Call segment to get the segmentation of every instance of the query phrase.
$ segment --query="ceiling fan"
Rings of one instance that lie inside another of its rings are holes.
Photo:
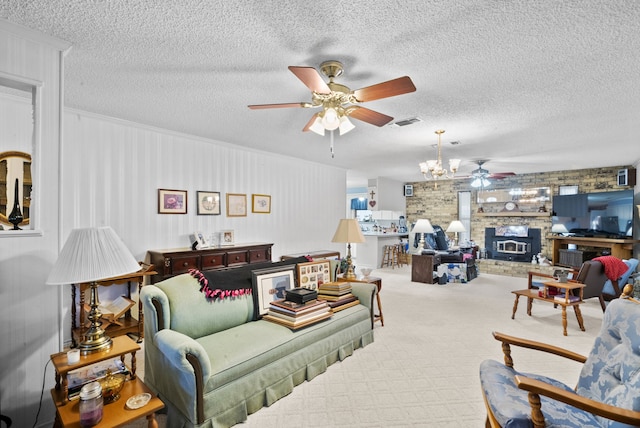
[[[334,79],[343,73],[343,64],[335,60],[324,61],[320,66],[320,72],[330,80],[325,81],[315,68],[306,66],[288,66],[289,70],[311,90],[311,102],[251,105],[247,106],[252,109],[289,108],[322,108],[319,112],[315,113],[304,127],[303,132],[311,131],[324,136],[325,130],[339,130],[341,136],[355,127],[348,118],[353,118],[380,127],[385,125],[392,121],[393,117],[366,108],[359,105],[361,103],[408,93],[417,90],[408,76],[402,77],[352,91],[347,86],[334,82]]]
[[[488,187],[491,183],[490,178],[495,179],[503,179],[509,176],[516,175],[512,172],[491,173],[486,169],[482,168],[483,164],[487,162],[486,160],[477,160],[478,168],[472,171],[470,176],[467,177],[472,179],[471,184],[472,187],[478,187],[483,188]]]

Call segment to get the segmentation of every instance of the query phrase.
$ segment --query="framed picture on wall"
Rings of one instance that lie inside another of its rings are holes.
[[[246,194],[226,193],[226,207],[227,217],[241,217],[247,215],[247,205]]]
[[[201,191],[197,191],[197,215],[221,215],[220,200],[220,192]]]
[[[252,213],[262,213],[266,214],[270,213],[271,209],[271,195],[253,194],[252,197]]]
[[[182,190],[158,189],[158,214],[187,214],[187,190]]]

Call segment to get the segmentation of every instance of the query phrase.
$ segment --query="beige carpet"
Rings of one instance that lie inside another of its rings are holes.
[[[526,288],[526,279],[483,274],[467,284],[434,285],[410,282],[410,267],[377,269],[371,274],[383,278],[382,301],[385,326],[376,323],[375,342],[340,363],[330,366],[327,372],[295,388],[292,394],[250,416],[247,422],[238,426],[250,428],[365,427],[484,427],[485,413],[478,377],[478,363],[487,358],[502,360],[501,345],[491,337],[491,331],[497,331],[547,342],[584,354],[588,352],[599,329],[603,315],[597,299],[592,299],[581,305],[586,331],[580,331],[573,310],[568,311],[568,337],[562,335],[561,310],[545,302],[534,302],[532,318],[526,315],[526,300],[521,300],[515,320],[511,319],[514,297],[510,290]],[[574,386],[579,373],[579,364],[556,357],[514,348],[513,355],[517,368],[549,375]],[[147,425],[142,421],[127,427],[142,427]],[[164,417],[159,415],[160,426],[165,428]]]

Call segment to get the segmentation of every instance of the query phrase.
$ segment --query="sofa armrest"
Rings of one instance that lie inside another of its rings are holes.
[[[170,311],[169,300],[166,294],[159,288],[153,285],[147,285],[141,288],[140,297],[143,306],[144,322],[144,337],[150,340],[155,340],[155,334],[161,330],[166,328],[170,328]]]
[[[370,283],[352,282],[352,294],[356,296],[359,300],[361,304],[368,308],[371,317],[372,329],[374,324],[374,307],[373,300],[377,292],[377,285]]]
[[[161,364],[164,366],[160,372],[165,374],[165,379],[155,379],[156,383],[172,389],[173,400],[178,401],[178,406],[186,411],[192,420],[202,424],[204,417],[204,387],[207,380],[211,375],[211,365],[207,352],[197,341],[181,333],[169,329],[165,329],[158,332],[154,338],[158,351],[162,354]]]

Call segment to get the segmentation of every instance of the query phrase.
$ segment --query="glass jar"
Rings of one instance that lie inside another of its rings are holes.
[[[82,427],[92,427],[96,425],[101,421],[103,414],[103,405],[102,388],[99,382],[92,382],[83,386],[80,393],[79,411],[80,413],[80,423]]]

